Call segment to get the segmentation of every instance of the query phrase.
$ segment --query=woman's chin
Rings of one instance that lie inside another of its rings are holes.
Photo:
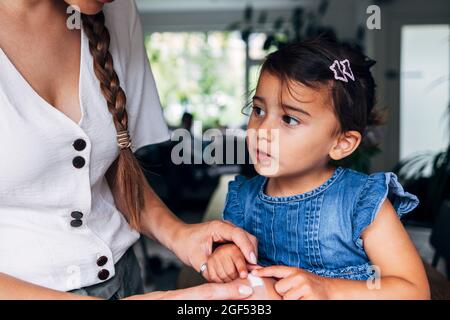
[[[98,13],[103,9],[104,5],[104,4],[98,1],[88,0],[90,1],[69,0],[65,0],[65,2],[81,13],[88,15],[94,15]]]
[[[97,5],[91,5],[83,7],[80,7],[80,12],[86,15],[94,15],[98,13],[103,10],[103,5],[101,4]]]

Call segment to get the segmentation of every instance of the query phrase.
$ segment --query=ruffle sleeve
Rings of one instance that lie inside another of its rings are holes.
[[[360,236],[363,231],[373,222],[382,205],[386,198],[390,200],[399,218],[412,211],[419,203],[418,198],[414,195],[405,191],[394,173],[389,172],[387,173],[376,173],[369,176],[365,184],[361,189],[353,214],[352,224],[353,230],[353,240],[360,249],[363,249],[363,242]]]
[[[234,180],[229,182],[228,187],[228,192],[226,197],[225,206],[223,214],[223,219],[230,222],[239,227],[243,228],[244,224],[244,209],[241,192],[242,186],[246,180],[246,178],[242,176],[236,176]]]

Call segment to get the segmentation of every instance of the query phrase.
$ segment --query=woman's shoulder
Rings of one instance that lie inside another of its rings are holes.
[[[131,31],[131,28],[139,17],[137,6],[134,0],[128,0],[124,1],[122,0],[118,0],[104,5],[103,12],[104,12],[107,23],[114,25],[120,25],[123,27],[127,27],[128,31]]]
[[[130,54],[130,50],[133,46],[133,41],[144,41],[141,26],[139,13],[136,4],[134,0],[128,0],[124,1],[115,1],[105,5],[103,10],[105,17],[105,24],[110,32],[111,40],[111,45],[114,50],[120,50],[120,55],[126,54]]]

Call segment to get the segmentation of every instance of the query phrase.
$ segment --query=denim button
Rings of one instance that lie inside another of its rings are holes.
[[[101,280],[106,280],[109,276],[110,273],[109,272],[107,269],[103,269],[98,272],[98,278]]]
[[[79,156],[78,156],[73,159],[73,165],[74,167],[80,169],[78,168],[82,168],[85,164],[85,159],[83,157]]]

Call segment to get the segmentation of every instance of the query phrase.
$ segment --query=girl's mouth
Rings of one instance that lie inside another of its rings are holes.
[[[269,154],[260,150],[261,149],[256,149],[256,151],[257,161],[263,164],[271,161],[272,160],[272,156]]]

